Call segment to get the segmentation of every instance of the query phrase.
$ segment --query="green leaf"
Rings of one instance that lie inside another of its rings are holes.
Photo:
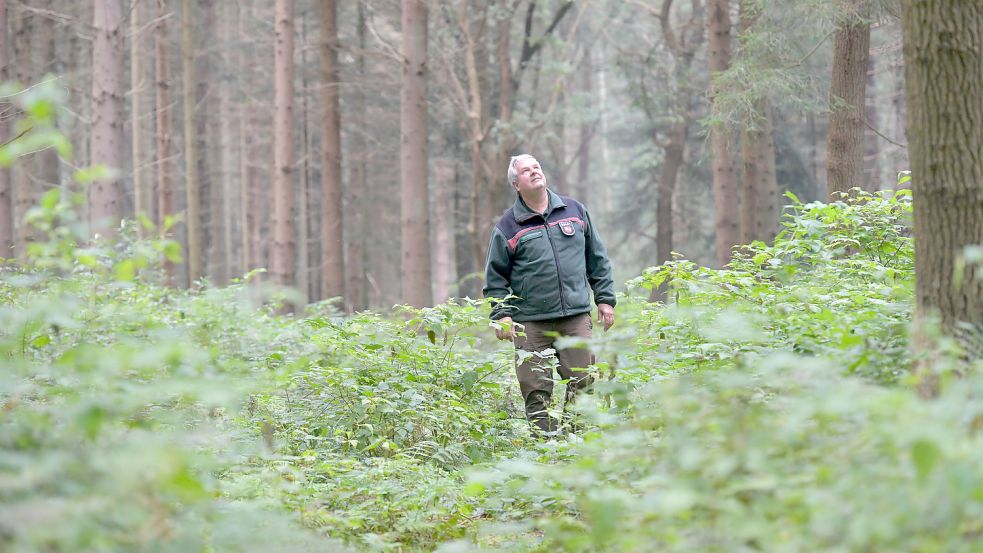
[[[941,456],[941,452],[934,442],[926,439],[915,441],[911,448],[911,454],[919,479],[923,480],[928,476],[939,460]]]
[[[55,188],[46,192],[42,197],[40,203],[43,208],[48,211],[52,211],[57,205],[60,198],[60,189]]]
[[[126,259],[116,264],[114,269],[116,280],[124,282],[128,282],[134,280],[136,273],[136,263],[131,259]]]

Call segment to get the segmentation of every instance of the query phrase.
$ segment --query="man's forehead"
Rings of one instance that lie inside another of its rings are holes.
[[[536,165],[540,165],[538,161],[535,157],[527,156],[529,157],[523,157],[517,160],[517,164],[520,168],[524,168]]]

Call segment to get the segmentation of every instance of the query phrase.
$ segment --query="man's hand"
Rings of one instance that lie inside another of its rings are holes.
[[[599,323],[603,322],[603,328],[606,332],[614,323],[615,319],[614,307],[607,304],[598,304],[598,321]]]
[[[506,316],[498,319],[498,323],[502,326],[496,328],[496,337],[500,340],[512,340],[516,337],[515,326],[511,317]]]

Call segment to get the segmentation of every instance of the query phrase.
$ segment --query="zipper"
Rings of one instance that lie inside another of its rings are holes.
[[[560,270],[560,265],[556,248],[553,238],[549,231],[550,227],[549,223],[545,215],[543,218],[547,237],[550,243],[552,251],[554,256],[554,260],[557,272],[557,277],[560,301],[561,305],[561,312],[563,316],[566,316],[566,306],[563,294],[562,281]]]

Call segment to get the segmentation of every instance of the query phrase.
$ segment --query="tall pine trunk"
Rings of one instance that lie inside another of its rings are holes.
[[[181,43],[183,76],[182,74],[183,119],[185,174],[187,249],[187,260],[189,284],[194,286],[195,282],[203,276],[202,265],[202,239],[200,206],[201,208],[198,164],[197,131],[195,120],[196,95],[195,90],[195,51],[193,35],[193,16],[191,0],[181,0],[182,24],[182,36]]]
[[[870,40],[870,23],[864,19],[861,11],[863,0],[842,0],[841,4],[846,12],[834,40],[833,64],[830,96],[832,111],[830,115],[827,139],[827,180],[829,193],[846,192],[855,187],[863,188],[864,166],[864,113]]]
[[[144,94],[142,41],[140,36],[141,12],[141,2],[133,1],[130,8],[130,110],[132,181],[134,209],[135,213],[150,216],[149,198],[143,165],[144,161],[143,140]],[[142,225],[137,225],[137,231],[140,236],[144,236],[144,229]]]
[[[961,271],[963,254],[967,247],[978,247],[983,234],[983,164],[983,111],[983,3],[958,0],[910,0],[903,3],[902,15],[908,110],[908,130],[912,175],[916,272],[916,349],[927,345],[917,334],[926,319],[938,317],[946,334],[968,338],[973,358],[979,355],[979,329],[983,322],[983,281],[979,267],[969,262]]]
[[[321,293],[323,297],[345,297],[344,238],[342,195],[341,138],[339,92],[340,84],[338,62],[337,11],[336,0],[321,0],[321,40],[322,116],[322,137],[321,228]]]
[[[738,194],[735,167],[726,130],[718,125],[711,128],[710,137],[713,176],[715,236],[716,256],[718,266],[724,266],[730,261],[733,247],[740,241]],[[708,29],[709,63],[711,76],[710,99],[712,104],[717,94],[717,85],[714,81],[715,75],[728,69],[731,61],[731,32],[732,26],[729,0],[708,0]]]
[[[14,231],[13,208],[10,172],[7,168],[0,168],[0,258],[11,258],[14,254]],[[5,82],[11,79],[11,61],[7,46],[8,14],[7,0],[0,0],[0,82]],[[6,142],[8,140],[9,126],[6,118],[0,118],[0,141]],[[3,101],[0,105],[0,110],[8,111],[10,104]]]
[[[293,0],[275,0],[275,46],[274,107],[274,172],[272,194],[273,218],[273,240],[271,256],[271,275],[275,283],[284,286],[295,285],[294,263],[295,241],[293,220],[294,198],[293,169],[293,123],[294,89],[293,85],[294,67],[293,55],[294,47]]]
[[[157,223],[163,227],[168,218],[174,216],[173,182],[174,174],[172,105],[169,50],[169,38],[167,28],[167,0],[157,0],[155,39],[156,109],[156,158],[158,189],[158,210]],[[167,283],[171,285],[175,284],[175,265],[166,260],[164,266]]]
[[[346,311],[350,313],[367,308],[364,272],[365,243],[367,230],[365,220],[368,195],[366,173],[366,143],[365,139],[366,101],[362,87],[353,87],[352,102],[349,120],[352,131],[348,156],[349,180],[344,190],[345,198],[344,204],[347,208],[344,213],[345,239],[346,246],[345,259],[346,281],[345,287]],[[364,1],[357,2],[357,25],[356,30],[357,40],[354,65],[357,78],[362,79],[365,75],[366,21]]]
[[[427,6],[425,0],[402,0],[402,64],[400,133],[401,205],[402,299],[411,306],[421,307],[432,303],[431,260],[429,245],[429,205],[427,181],[427,101],[426,96],[427,62]]]
[[[94,18],[92,101],[92,130],[90,151],[92,164],[102,164],[114,171],[119,171],[123,165],[123,19],[121,0],[106,0],[95,3]],[[118,178],[114,175],[94,181],[89,190],[89,219],[91,232],[106,235],[112,234],[118,223],[121,211],[121,191]]]

